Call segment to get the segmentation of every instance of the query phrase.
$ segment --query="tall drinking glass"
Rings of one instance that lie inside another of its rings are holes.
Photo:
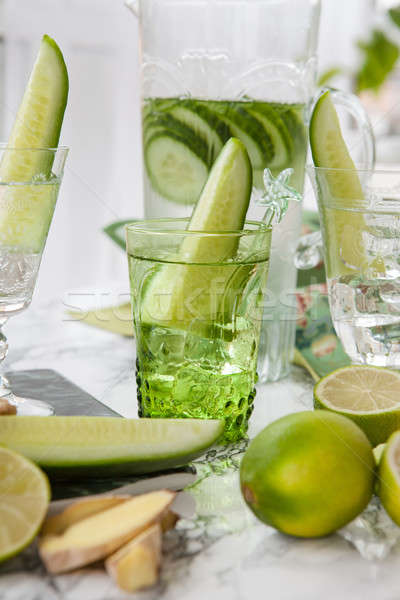
[[[244,435],[253,407],[255,392],[257,354],[262,312],[262,294],[268,271],[271,229],[261,222],[247,222],[243,230],[226,232],[188,231],[188,219],[157,219],[134,222],[127,227],[127,248],[137,354],[137,386],[140,417],[213,418],[225,420],[225,441],[235,441]],[[217,260],[218,250],[225,258]]]
[[[45,244],[52,219],[63,174],[68,149],[63,147],[55,148],[17,149],[1,146],[0,151],[0,327],[4,325],[10,317],[18,314],[30,305]],[[18,398],[14,396],[5,377],[0,376],[0,397],[6,397],[11,404],[15,404],[19,414],[47,415],[53,412],[52,407],[42,401]],[[7,340],[0,328],[0,360],[4,360],[8,350]]]
[[[347,354],[354,363],[400,368],[400,171],[345,170],[308,167],[318,201],[320,215],[330,308],[333,324]]]
[[[308,106],[315,92],[316,51],[320,6],[320,0],[127,0],[140,22],[144,175],[144,208],[146,217],[184,217],[190,215],[214,161],[225,141],[232,136],[240,138],[247,147],[253,167],[253,193],[248,219],[262,219],[262,209],[257,206],[257,200],[263,191],[263,170],[268,166],[274,175],[288,167],[295,169],[291,184],[301,193],[303,188],[307,141]],[[288,373],[294,345],[296,310],[294,290],[296,286],[296,271],[293,259],[301,222],[301,206],[293,203],[285,217],[273,231],[268,287],[260,345],[258,372],[261,380],[275,380]],[[347,102],[351,112],[356,112],[355,104]]]

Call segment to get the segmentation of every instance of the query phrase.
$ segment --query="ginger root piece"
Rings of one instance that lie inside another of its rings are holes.
[[[176,494],[167,490],[161,490],[134,497],[113,507],[84,519],[70,526],[60,535],[45,535],[39,541],[39,553],[49,572],[54,573],[60,573],[84,566],[108,556],[154,523],[162,519],[172,502]]]
[[[41,536],[52,535],[60,535],[70,526],[90,516],[104,511],[130,499],[129,495],[114,496],[110,495],[101,495],[97,496],[89,496],[78,500],[66,508],[61,513],[48,517],[43,524],[40,534]]]
[[[130,542],[108,558],[105,562],[106,570],[120,588],[125,591],[132,592],[154,585],[157,581],[158,577],[161,559],[161,536],[162,534],[160,524],[156,523],[136,537]]]
[[[0,398],[0,416],[5,415],[16,415],[17,411],[16,406],[10,403],[5,399],[7,398]]]
[[[179,517],[176,513],[171,510],[169,510],[162,519],[160,523],[162,532],[164,533],[174,528],[176,524],[179,519]]]

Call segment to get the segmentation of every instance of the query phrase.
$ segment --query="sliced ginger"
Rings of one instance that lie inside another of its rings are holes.
[[[90,496],[79,500],[68,506],[65,510],[58,514],[48,517],[43,524],[41,531],[41,536],[52,535],[60,535],[70,526],[92,515],[102,512],[130,499],[130,495],[118,496],[110,496]]]
[[[76,522],[69,526],[59,535],[49,534],[43,535],[39,542],[39,551],[48,571],[52,573],[59,573],[81,567],[106,557],[114,552],[154,523],[161,521],[168,510],[176,494],[166,489],[138,496]]]
[[[160,524],[156,523],[136,537],[130,542],[121,548],[107,559],[105,563],[106,570],[120,588],[125,591],[132,592],[153,585],[157,582],[161,559],[161,537],[162,533]]]

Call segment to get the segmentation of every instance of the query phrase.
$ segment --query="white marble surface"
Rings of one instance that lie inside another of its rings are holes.
[[[160,598],[167,600],[254,600],[258,599],[291,600],[317,600],[358,599],[399,600],[399,579],[400,549],[395,548],[384,561],[367,561],[340,534],[317,540],[297,540],[282,535],[256,521],[241,501],[236,472],[232,471],[221,477],[208,477],[195,493],[198,503],[197,520],[181,522],[178,530],[166,535],[164,565],[160,585],[136,596],[145,600]],[[31,308],[8,324],[6,330],[10,343],[10,351],[5,368],[16,370],[39,368],[53,368],[78,385],[125,416],[136,416],[135,387],[133,377],[134,348],[131,340],[66,320],[63,303],[56,301]],[[38,562],[33,545],[19,557],[0,566],[0,600],[116,600],[132,597],[121,593],[99,567],[56,577],[48,576]],[[302,410],[311,406],[311,380],[297,367],[288,380],[259,387],[249,435],[254,435],[271,420],[291,411]]]

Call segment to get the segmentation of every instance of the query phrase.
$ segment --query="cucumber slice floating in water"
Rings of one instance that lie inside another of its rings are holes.
[[[194,149],[197,154],[201,157],[203,161],[209,164],[210,150],[209,144],[204,139],[204,138],[196,133],[193,127],[179,120],[169,113],[164,114],[150,115],[144,121],[143,125],[144,141],[145,145],[152,137],[158,133],[163,133],[170,134],[174,137],[178,137],[183,141],[187,141],[188,145]]]
[[[303,148],[306,143],[307,131],[304,123],[304,119],[299,116],[299,111],[304,112],[304,106],[300,105],[282,105],[272,104],[274,110],[278,112],[288,131],[290,136],[294,143],[294,145]]]
[[[213,420],[171,419],[129,419],[113,417],[5,417],[0,418],[0,444],[21,453],[39,465],[51,475],[59,477],[77,475],[92,477],[150,473],[180,466],[199,456],[221,436],[224,426],[223,421]]]
[[[141,307],[140,321],[147,324],[164,325],[181,329],[189,328],[195,316],[202,321],[208,321],[212,318],[210,300],[206,293],[195,293],[199,290],[208,290],[212,279],[217,278],[216,267],[207,268],[204,263],[217,263],[225,261],[234,256],[237,248],[237,238],[230,236],[214,238],[187,236],[182,243],[179,252],[178,260],[186,264],[165,264],[152,276],[143,290],[144,299],[136,305]],[[242,229],[249,203],[252,186],[252,168],[246,149],[240,140],[232,138],[225,145],[213,166],[206,184],[191,217],[188,229],[195,231],[233,231]],[[230,278],[236,267],[232,267],[220,266],[220,279]],[[184,301],[189,298],[193,298],[189,305]],[[203,263],[202,267],[192,263]]]
[[[210,127],[206,122],[193,111],[184,106],[178,106],[173,109],[170,112],[177,120],[189,126],[195,134],[203,140],[204,140],[207,146],[207,163],[211,166],[216,157],[221,150],[223,145],[223,143],[215,130]]]
[[[324,196],[329,194],[329,198],[323,198],[336,209],[328,218],[324,217],[326,213],[324,201],[322,213],[325,222],[326,232],[329,238],[328,245],[327,267],[329,277],[335,277],[348,274],[364,268],[367,262],[362,236],[365,224],[362,214],[345,210],[352,207],[357,201],[362,202],[364,198],[362,187],[352,159],[342,134],[338,117],[328,90],[321,95],[316,104],[313,111],[310,124],[310,142],[314,166],[334,170],[325,172],[323,176],[328,188],[322,192]]]
[[[223,145],[231,136],[228,125],[205,106],[191,100],[161,100],[151,101],[151,110],[147,110],[143,122],[143,138],[146,169],[153,188],[163,197],[174,202],[186,204],[194,204],[198,198],[207,178],[208,171],[221,150]]]
[[[204,101],[188,99],[151,99],[145,104],[143,110],[143,121],[144,141],[150,137],[157,128],[163,128],[186,139],[192,137],[203,140],[207,147],[206,155],[211,166],[225,143],[232,135],[227,124],[208,108]]]
[[[247,111],[244,107],[217,101],[215,102],[210,102],[210,106],[220,117],[226,121],[233,135],[242,141],[248,152],[251,163],[254,169],[266,168],[272,160],[274,156],[274,147],[270,135],[264,130],[260,121]]]
[[[45,35],[42,40],[38,56],[35,63],[8,142],[8,147],[19,149],[18,152],[4,151],[0,165],[0,183],[26,183],[26,185],[8,185],[0,188],[0,241],[4,245],[32,252],[40,252],[43,247],[51,220],[57,196],[59,182],[51,178],[53,154],[39,148],[57,148],[68,95],[68,74],[62,54],[54,40]],[[23,148],[31,149],[23,153]],[[39,149],[33,153],[32,148]]]
[[[267,132],[271,140],[274,152],[272,160],[267,164],[271,170],[284,168],[290,161],[293,150],[293,141],[285,123],[278,113],[270,106],[264,103],[249,103],[245,105],[244,109],[252,114],[255,118],[261,122],[263,130]]]
[[[172,201],[183,204],[193,204],[197,201],[208,175],[208,164],[207,157],[204,153],[204,142],[193,137],[184,138],[168,129],[158,131],[146,142],[144,154],[146,169],[153,187],[161,196]]]
[[[188,126],[207,143],[208,149],[208,157],[211,166],[226,142],[232,135],[226,123],[199,101],[187,100],[170,109],[169,113]]]

